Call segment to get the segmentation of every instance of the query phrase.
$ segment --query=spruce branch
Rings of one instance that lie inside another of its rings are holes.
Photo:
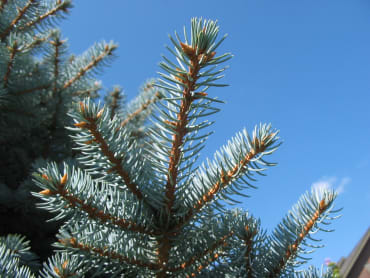
[[[238,203],[231,197],[235,195],[246,196],[241,192],[245,189],[255,188],[255,174],[264,175],[264,168],[275,165],[264,159],[279,147],[278,131],[267,124],[256,126],[251,136],[243,129],[215,154],[214,160],[197,166],[199,154],[211,132],[203,131],[213,123],[205,119],[221,110],[215,106],[222,102],[207,91],[212,87],[221,87],[225,85],[217,83],[226,67],[219,69],[219,65],[232,57],[227,53],[216,57],[216,50],[226,36],[217,41],[219,29],[216,22],[208,20],[192,19],[190,40],[185,29],[183,40],[175,32],[175,38],[169,37],[175,49],[167,48],[175,57],[176,62],[165,57],[160,65],[164,72],[156,83],[148,82],[134,100],[126,105],[120,99],[120,92],[117,88],[107,99],[107,104],[102,107],[88,99],[75,102],[69,115],[75,123],[68,129],[74,132],[72,136],[80,155],[74,165],[50,163],[35,174],[33,179],[41,191],[33,194],[43,200],[39,207],[57,213],[53,220],[66,219],[65,223],[59,231],[57,246],[74,258],[79,258],[83,271],[77,274],[77,264],[72,264],[68,273],[79,275],[90,268],[96,276],[102,273],[115,277],[122,274],[131,277],[273,277],[280,276],[299,277],[296,267],[308,260],[300,257],[306,252],[305,247],[313,247],[308,242],[332,217],[335,194],[326,190],[305,195],[269,237],[260,227],[260,221],[242,210],[226,210],[223,202]],[[111,55],[114,48],[101,44],[82,56],[60,66],[58,50],[54,49],[54,54],[50,56],[51,66],[50,76],[59,76],[59,83],[51,85],[72,94],[79,83],[87,83],[89,73],[94,71]],[[66,256],[49,263],[48,269],[59,275],[68,269],[70,262]],[[148,129],[145,121],[150,117],[152,124]],[[313,269],[311,277],[319,277]],[[52,44],[57,47],[57,41],[53,39]],[[66,75],[60,74],[63,70],[68,71]]]
[[[71,1],[67,0],[68,1],[56,0],[55,6],[49,10],[45,11],[44,13],[39,15],[34,19],[30,21],[28,21],[25,25],[20,27],[19,29],[21,30],[27,28],[29,28],[38,24],[52,16],[54,16],[59,12],[68,13],[68,8],[71,8],[72,6]]]
[[[227,194],[220,198],[232,200],[228,195],[235,194],[243,195],[239,192],[244,188],[236,185],[239,179],[251,187],[254,187],[243,178],[244,175],[249,179],[254,180],[251,176],[255,172],[260,174],[263,170],[256,164],[261,164],[267,166],[273,166],[273,163],[269,163],[263,160],[263,156],[273,153],[279,146],[277,142],[279,138],[277,137],[278,131],[272,130],[270,125],[261,125],[258,131],[256,127],[251,138],[245,129],[230,141],[227,146],[224,146],[221,152],[216,153],[214,163],[208,162],[208,166],[203,165],[195,174],[190,188],[185,188],[179,192],[179,198],[183,199],[188,209],[186,213],[179,208],[178,210],[179,216],[183,218],[176,226],[177,230],[187,223],[203,209],[207,205],[212,203],[220,195],[221,191],[224,191],[230,187],[230,191],[225,193]],[[191,197],[187,192],[193,192]],[[203,188],[200,190],[195,190],[195,188]],[[234,191],[232,187],[236,187]]]
[[[74,91],[71,95],[73,96],[86,97],[95,98],[97,93],[100,89],[100,86],[95,86],[91,88],[90,89]]]
[[[171,268],[168,271],[175,272],[194,266],[192,265],[196,265],[196,268],[199,272],[204,268],[211,262],[219,258],[219,254],[215,251],[226,244],[226,240],[233,235],[233,230],[226,235],[222,236],[220,239],[215,241],[210,247],[206,249],[200,254],[196,254],[186,261],[182,262],[179,267]],[[205,257],[209,258],[207,259],[209,260],[204,260]]]
[[[3,11],[5,6],[8,2],[8,0],[1,0],[0,3],[0,12],[2,12]]]
[[[99,130],[98,126],[98,122],[104,112],[104,108],[94,115],[90,115],[84,112],[89,110],[89,106],[85,103],[81,102],[79,104],[79,113],[84,117],[85,121],[81,121],[73,125],[82,130],[88,130],[92,137],[93,138],[83,143],[89,145],[95,142],[99,147],[102,153],[112,165],[107,171],[108,174],[113,172],[119,175],[127,187],[139,200],[143,199],[143,195],[139,188],[137,184],[133,182],[131,178],[129,173],[122,167],[122,163],[123,157],[119,157],[110,149],[108,144],[104,137]]]
[[[0,40],[3,41],[18,24],[19,21],[23,18],[26,13],[30,8],[36,1],[37,0],[28,0],[24,7],[21,9],[17,9],[18,12],[16,16],[6,29],[0,34]]]
[[[83,252],[90,253],[94,253],[109,260],[116,260],[123,263],[140,267],[144,267],[153,270],[158,270],[158,265],[154,263],[146,262],[135,259],[130,258],[116,252],[111,251],[107,248],[101,248],[92,246],[79,241],[76,238],[72,237],[70,238],[60,238],[59,241],[62,245],[73,248],[78,249]]]
[[[43,85],[36,87],[32,88],[28,88],[21,91],[18,91],[14,94],[18,95],[22,95],[32,93],[36,91],[48,90],[47,89],[51,86],[49,85]]]
[[[35,278],[31,271],[37,270],[39,266],[38,257],[30,251],[29,241],[26,241],[24,236],[14,235],[10,234],[5,237],[0,237],[0,277],[20,277]]]
[[[54,34],[54,38],[51,40],[49,42],[53,49],[50,54],[51,62],[53,66],[53,71],[52,86],[51,84],[53,98],[56,99],[55,106],[51,122],[49,126],[49,138],[54,138],[58,128],[58,117],[60,117],[60,113],[64,107],[63,106],[63,97],[58,87],[59,75],[60,68],[61,56],[64,52],[64,46],[65,40],[60,40],[60,36],[58,32]],[[43,153],[43,157],[47,157],[49,153],[50,149],[50,144],[46,144]]]
[[[9,47],[10,55],[5,75],[3,78],[4,83],[3,87],[6,88],[8,87],[9,79],[15,58],[17,52],[19,51],[18,46],[18,42],[15,40],[12,45],[13,46]]]
[[[76,257],[63,252],[64,253],[57,253],[50,258],[43,264],[43,268],[40,274],[40,278],[78,278],[83,277],[84,273],[88,270],[85,266],[83,266],[81,261]]]
[[[117,46],[111,43],[110,44],[106,44],[102,47],[102,51],[101,52],[98,56],[92,55],[91,57],[91,61],[87,64],[81,68],[79,68],[76,74],[63,84],[63,89],[67,89],[69,87],[75,82],[81,78],[85,75],[90,71],[95,68],[100,64],[108,57],[113,55],[113,51],[115,50]]]
[[[59,198],[63,199],[63,207],[71,210],[75,210],[77,214],[80,211],[85,212],[89,219],[98,221],[103,224],[109,224],[117,226],[127,231],[136,232],[153,236],[159,233],[148,229],[148,228],[134,222],[111,214],[98,206],[92,202],[88,200],[80,198],[65,188],[68,177],[66,172],[58,183],[53,185],[52,189],[48,188],[43,190],[38,193],[44,197],[55,198],[56,195]],[[47,174],[42,174],[42,178],[47,181],[51,181]],[[107,198],[104,194],[101,197],[105,199]],[[109,196],[110,199],[114,196]]]
[[[110,108],[111,114],[111,119],[113,119],[114,115],[116,115],[119,108],[119,101],[123,98],[122,94],[122,90],[120,87],[116,86],[117,87],[114,87],[112,92],[109,93],[109,94],[111,98],[108,104]]]
[[[124,128],[128,123],[137,117],[138,117],[138,115],[147,109],[148,109],[149,106],[157,101],[161,98],[161,95],[159,91],[157,91],[151,99],[149,99],[140,106],[137,110],[130,114],[121,122],[120,127],[120,128]]]
[[[334,191],[326,189],[312,189],[311,193],[307,193],[302,196],[297,204],[289,213],[278,226],[273,233],[273,235],[270,239],[271,245],[270,254],[267,258],[269,261],[268,273],[267,277],[279,277],[281,274],[294,272],[293,267],[302,263],[308,260],[298,254],[310,253],[305,250],[305,246],[312,248],[317,248],[323,246],[315,246],[308,244],[308,240],[314,240],[311,235],[319,231],[327,231],[319,225],[328,225],[327,221],[338,218],[340,216],[329,216],[339,211],[333,209],[333,202],[337,196]],[[303,262],[296,262],[298,256]]]
[[[54,48],[53,63],[54,67],[53,74],[53,92],[55,94],[57,90],[57,83],[59,75],[60,67],[60,50],[61,46],[66,42],[60,39],[59,35],[55,36],[54,40],[50,40],[50,42],[49,42]],[[60,101],[58,103],[60,106]],[[60,95],[59,98],[61,101]]]
[[[245,227],[245,233],[242,239],[244,243],[245,247],[245,251],[244,256],[245,263],[246,277],[249,278],[253,278],[252,262],[253,258],[253,244],[254,238],[257,234],[257,230],[255,230],[251,232],[251,228],[247,225]]]

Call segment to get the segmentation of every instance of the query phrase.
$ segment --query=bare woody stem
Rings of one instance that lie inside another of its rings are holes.
[[[92,246],[78,242],[76,238],[72,237],[73,238],[59,239],[60,243],[66,246],[68,246],[79,249],[79,250],[90,253],[94,253],[100,256],[110,260],[119,260],[120,262],[136,266],[137,267],[143,267],[147,268],[151,270],[158,270],[158,265],[153,263],[140,261],[141,260],[129,258],[118,253],[113,251],[109,251],[108,248],[100,248]]]
[[[284,256],[281,259],[278,266],[270,273],[269,277],[271,278],[278,277],[285,266],[288,260],[292,257],[297,253],[298,247],[300,244],[310,231],[319,218],[328,207],[330,205],[325,202],[325,199],[322,199],[319,204],[318,208],[315,212],[311,218],[303,227],[301,232],[297,238],[293,243],[289,245]]]
[[[79,71],[76,75],[69,80],[63,85],[63,89],[65,89],[71,86],[74,82],[78,80],[83,76],[91,69],[93,68],[107,56],[112,55],[113,50],[117,47],[116,46],[112,46],[106,45],[104,48],[104,52],[99,55],[100,56],[94,57],[93,58],[93,59],[88,65],[81,69]]]
[[[24,15],[26,12],[30,7],[36,0],[29,0],[25,6],[22,9],[18,10],[18,14],[17,15],[6,29],[0,35],[0,40],[2,40],[9,35],[9,34],[17,25],[17,24]]]
[[[82,200],[75,196],[74,196],[64,188],[67,180],[67,174],[65,174],[57,186],[57,190],[46,189],[40,192],[39,193],[45,196],[52,196],[58,194],[65,200],[68,202],[70,207],[77,207],[83,211],[87,213],[88,217],[92,219],[99,219],[100,222],[105,223],[110,223],[118,226],[125,230],[133,232],[154,236],[159,233],[153,231],[149,231],[146,227],[139,225],[134,222],[114,216],[103,211],[86,203],[86,201]],[[49,180],[49,179],[44,173],[43,177],[44,179]]]

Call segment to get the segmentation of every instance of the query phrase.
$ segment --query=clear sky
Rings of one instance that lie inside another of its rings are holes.
[[[305,191],[310,189],[313,184],[334,187],[340,192],[336,207],[344,207],[342,218],[334,222],[332,226],[336,231],[328,234],[322,232],[318,237],[323,239],[326,246],[311,255],[313,265],[320,266],[326,257],[338,262],[341,256],[347,256],[370,225],[370,10],[370,2],[366,0],[318,0],[304,1],[282,0],[239,0],[223,1],[211,0],[185,1],[159,0],[153,1],[129,0],[74,0],[75,7],[66,21],[61,22],[62,35],[69,38],[71,52],[80,54],[95,42],[103,39],[107,41],[112,40],[119,44],[116,61],[100,77],[106,91],[116,84],[122,86],[129,99],[134,97],[142,83],[148,78],[157,77],[162,54],[169,55],[163,45],[171,45],[167,35],[177,30],[180,34],[184,25],[189,26],[191,17],[200,17],[218,20],[221,27],[220,34],[229,33],[228,37],[217,52],[231,52],[236,56],[228,62],[230,66],[223,81],[230,87],[209,90],[209,94],[215,95],[227,102],[214,118],[216,122],[211,128],[215,130],[201,156],[209,157],[233,135],[245,126],[251,132],[255,124],[269,122],[280,131],[280,136],[284,142],[280,149],[270,158],[279,164],[267,170],[267,177],[261,177],[256,184],[260,189],[246,192],[253,197],[244,200],[242,207],[249,210],[254,216],[261,218],[263,227],[271,231]]]

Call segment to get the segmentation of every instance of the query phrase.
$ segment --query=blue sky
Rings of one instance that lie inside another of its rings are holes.
[[[343,216],[331,226],[336,232],[320,234],[326,246],[312,254],[312,265],[321,265],[327,257],[337,262],[342,255],[346,257],[370,225],[370,78],[370,2],[366,0],[349,1],[345,0],[310,1],[274,0],[234,0],[229,2],[213,0],[193,1],[175,1],[171,0],[143,1],[112,0],[108,1],[89,0],[85,1],[74,1],[75,6],[67,20],[61,23],[62,34],[69,39],[70,51],[79,55],[96,41],[104,40],[118,43],[117,59],[100,77],[104,88],[109,89],[116,84],[121,85],[130,100],[134,97],[142,83],[149,78],[157,76],[162,53],[169,56],[163,45],[171,43],[167,36],[177,30],[180,34],[184,25],[189,26],[191,16],[218,20],[221,28],[220,34],[230,34],[217,52],[233,52],[234,58],[228,62],[229,67],[223,80],[230,87],[213,89],[208,92],[226,101],[221,110],[214,118],[216,122],[212,127],[215,133],[209,140],[202,157],[209,157],[233,135],[245,126],[251,132],[255,124],[269,122],[280,131],[280,136],[284,143],[271,159],[279,164],[267,170],[267,177],[261,177],[256,184],[260,189],[247,192],[253,197],[244,200],[242,207],[249,210],[254,216],[261,218],[263,227],[271,231],[305,191],[313,185],[335,187],[341,192],[337,200],[337,207],[344,207]]]

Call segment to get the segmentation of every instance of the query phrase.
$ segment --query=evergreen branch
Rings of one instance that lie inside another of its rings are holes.
[[[122,263],[125,263],[139,267],[143,267],[147,268],[151,270],[158,270],[158,265],[154,263],[146,262],[141,261],[137,259],[127,257],[113,251],[110,251],[106,248],[102,248],[96,247],[78,242],[76,238],[72,237],[71,238],[67,238],[59,239],[59,242],[63,245],[67,247],[71,247],[79,250],[83,252],[92,253],[101,257],[103,257],[109,260],[118,260]]]
[[[293,268],[297,265],[302,264],[302,262],[295,262],[296,257],[301,253],[307,253],[301,245],[305,245],[311,247],[321,247],[319,246],[307,245],[307,240],[313,238],[309,235],[321,230],[319,224],[329,225],[323,221],[326,219],[335,219],[329,217],[329,213],[333,213],[333,207],[332,205],[336,195],[332,190],[322,189],[312,189],[312,194],[307,193],[301,197],[298,203],[289,214],[275,230],[271,239],[270,256],[266,256],[267,268],[268,272],[266,277],[278,277],[284,273],[288,272],[293,272]],[[308,260],[302,257],[300,257],[304,262]]]
[[[41,90],[45,90],[49,88],[51,86],[49,85],[43,85],[36,87],[32,88],[28,88],[21,91],[16,92],[15,94],[18,95],[22,95],[31,93],[35,91]]]
[[[88,217],[91,219],[98,219],[102,223],[110,223],[114,225],[118,226],[125,230],[133,232],[137,232],[143,234],[149,235],[151,236],[158,235],[158,233],[153,231],[149,231],[146,227],[140,225],[132,221],[117,217],[108,213],[106,213],[101,209],[92,206],[85,201],[71,194],[64,186],[67,180],[67,174],[65,174],[60,181],[56,186],[56,190],[46,189],[38,193],[44,196],[53,196],[58,194],[62,198],[69,203],[64,207],[70,207],[77,208],[87,213]],[[49,180],[49,177],[45,174],[41,175],[45,180]]]
[[[251,262],[253,258],[252,255],[253,242],[253,238],[256,234],[257,231],[256,230],[251,233],[248,225],[246,225],[245,228],[245,232],[246,232],[242,240],[244,241],[245,248],[246,248],[244,256],[246,273],[246,277],[249,278],[253,278],[253,274]]]
[[[133,114],[128,115],[126,119],[121,122],[120,127],[120,128],[124,128],[127,124],[135,118],[141,113],[145,110],[152,104],[154,103],[161,98],[161,96],[160,92],[157,92],[152,98],[147,100],[146,102],[142,104],[142,106],[132,113]]]
[[[84,67],[80,69],[76,75],[70,79],[63,85],[63,89],[65,89],[71,86],[74,82],[78,80],[83,76],[90,70],[98,65],[104,58],[113,54],[114,49],[116,49],[116,45],[108,45],[108,44],[104,46],[103,54],[102,52],[98,57],[92,56],[92,61]]]
[[[208,260],[203,262],[203,264],[198,266],[197,271],[197,273],[192,272],[190,275],[186,275],[186,278],[194,277],[198,276],[197,275],[198,272],[199,275],[203,269],[204,269],[209,265],[217,260],[222,257],[225,257],[225,255],[216,253],[214,255],[208,258]]]
[[[171,268],[167,269],[171,272],[175,272],[183,270],[199,262],[201,262],[198,267],[196,268],[199,272],[203,269],[208,262],[204,260],[204,257],[213,258],[217,259],[218,257],[218,253],[214,253],[216,249],[226,244],[226,240],[233,235],[232,231],[222,237],[218,240],[211,246],[207,249],[204,250],[201,254],[197,254],[192,257],[188,260],[180,264],[180,266],[173,268]],[[204,262],[202,263],[203,260]]]
[[[254,158],[259,154],[264,152],[266,148],[265,141],[259,142],[257,138],[255,138],[255,145],[259,146],[259,147],[248,152],[246,156],[236,165],[230,170],[226,172],[221,169],[221,174],[218,182],[217,182],[209,189],[207,193],[202,196],[195,204],[193,207],[196,213],[200,211],[204,206],[208,202],[212,201],[215,196],[219,191],[227,186],[235,179],[242,174],[239,170],[246,167],[251,161]],[[270,139],[268,137],[266,140]]]
[[[8,1],[9,0],[1,0],[0,3],[0,12],[2,12],[4,8]]]
[[[11,251],[12,255],[18,259],[19,259],[19,264],[29,267],[30,269],[34,271],[38,269],[40,265],[38,260],[39,260],[38,256],[31,252],[30,241],[26,241],[26,238],[23,236],[10,234],[5,237],[0,237],[0,248],[4,246]],[[1,276],[1,269],[0,271],[0,278]],[[0,270],[1,268],[1,262],[0,264]]]
[[[169,234],[165,233],[162,234],[160,238],[157,239],[158,244],[157,255],[158,258],[157,263],[158,268],[161,270],[157,275],[157,278],[166,278],[167,276],[169,256],[169,252],[171,248],[171,242]]]
[[[166,195],[166,204],[168,212],[171,214],[175,199],[175,189],[177,184],[178,170],[181,152],[181,147],[184,143],[184,138],[188,132],[186,127],[188,123],[188,117],[191,105],[194,100],[194,96],[190,93],[195,90],[195,85],[198,78],[198,74],[201,66],[199,65],[201,58],[195,54],[204,50],[194,49],[188,45],[180,42],[182,50],[190,57],[190,65],[187,74],[182,75],[181,78],[177,78],[183,85],[183,97],[180,106],[180,110],[177,115],[177,121],[171,123],[174,127],[174,134],[170,153],[165,197]],[[204,55],[203,53],[199,55]]]
[[[331,204],[327,203],[326,203],[325,199],[322,199],[319,204],[319,206],[311,218],[304,225],[299,235],[293,243],[289,245],[287,249],[286,248],[285,256],[280,259],[279,265],[274,268],[271,272],[269,276],[271,278],[278,277],[281,273],[285,266],[288,261],[297,254],[299,245],[301,244],[305,237],[306,237],[313,227],[317,222],[319,218],[326,210],[329,206]]]
[[[42,44],[43,42],[47,41],[50,37],[54,35],[53,32],[50,32],[50,33],[43,36],[41,35],[36,35],[32,38],[35,39],[29,44],[24,46],[23,49],[24,50],[32,50],[36,48],[36,46],[38,46]]]
[[[53,277],[64,278],[83,277],[83,274],[88,271],[84,265],[83,265],[81,260],[77,257],[63,252],[64,253],[57,253],[48,259],[48,263],[45,262],[43,267],[42,272],[40,272],[41,278],[49,278]]]
[[[24,27],[23,25],[20,29],[21,30],[35,25],[39,23],[50,16],[54,15],[58,12],[61,11],[66,13],[68,12],[68,8],[71,7],[71,3],[69,1],[67,2],[62,2],[61,0],[57,0],[56,2],[56,6],[52,9],[39,16],[35,19],[26,23]]]
[[[262,162],[262,156],[272,152],[278,147],[273,145],[277,140],[277,131],[273,132],[270,130],[270,126],[264,125],[260,127],[259,136],[257,136],[257,130],[254,131],[253,139],[250,139],[248,134],[244,130],[244,138],[241,134],[238,138],[234,138],[232,143],[237,143],[240,147],[234,147],[231,149],[224,148],[225,153],[229,154],[233,160],[227,160],[224,154],[218,154],[223,160],[216,165],[215,163],[208,168],[212,171],[212,168],[221,169],[221,171],[217,171],[215,175],[207,181],[203,180],[201,181],[202,187],[206,188],[203,194],[195,200],[192,200],[193,205],[188,210],[182,220],[177,224],[175,229],[180,228],[192,219],[192,217],[201,211],[203,207],[210,203],[219,193],[245,174],[249,174],[252,170],[259,172],[264,169],[258,168],[257,165],[250,165],[252,163],[260,161],[266,165],[274,165],[266,162]],[[211,172],[203,173],[198,171],[198,176],[206,176],[210,177]],[[224,169],[223,165],[227,165],[230,170]],[[242,153],[243,157],[239,160],[234,158],[239,158]],[[198,181],[194,180],[195,184]],[[256,168],[257,169],[253,169],[252,166]],[[208,183],[214,181],[214,183]]]
[[[8,36],[11,31],[17,26],[17,24],[22,18],[30,7],[36,0],[28,0],[28,1],[25,6],[21,9],[18,9],[18,13],[17,15],[6,29],[0,35],[0,40],[4,40],[4,38]]]
[[[55,94],[57,90],[57,82],[59,74],[60,52],[60,48],[65,41],[60,40],[59,36],[56,36],[55,40],[51,40],[50,43],[54,48],[54,52],[53,59],[54,70],[53,72],[54,76],[53,93]],[[59,100],[58,105],[60,105],[61,98],[59,96]]]
[[[159,121],[155,124],[160,128],[159,134],[153,128],[151,134],[157,144],[152,145],[153,150],[161,153],[160,157],[154,157],[150,154],[154,168],[163,173],[160,183],[165,179],[165,189],[163,209],[165,221],[171,221],[176,210],[174,208],[176,198],[175,191],[180,187],[179,183],[185,178],[184,183],[188,183],[189,174],[184,174],[185,170],[190,170],[207,136],[203,136],[195,146],[189,146],[196,140],[195,136],[201,129],[211,125],[207,121],[197,124],[196,120],[201,117],[201,113],[211,108],[209,104],[214,100],[210,99],[206,105],[201,104],[205,96],[205,92],[195,92],[198,88],[213,86],[218,85],[210,82],[222,77],[215,77],[215,73],[205,81],[200,82],[201,74],[201,69],[208,65],[209,61],[214,61],[215,51],[210,51],[212,44],[217,39],[218,29],[217,22],[192,19],[192,27],[191,31],[192,39],[191,45],[187,40],[185,31],[185,42],[181,41],[175,32],[178,43],[171,37],[170,38],[175,47],[175,51],[166,48],[177,58],[179,68],[165,58],[169,65],[165,63],[159,64],[169,75],[158,73],[166,80],[161,80],[157,86],[166,89],[170,96],[166,99],[167,105],[164,110],[158,110],[164,117],[152,116]],[[173,224],[159,241],[159,262],[167,267],[170,250],[173,244],[165,237],[166,233],[172,230]],[[166,277],[166,267],[163,267],[156,277]],[[162,142],[155,139],[157,135],[163,138]],[[200,29],[194,26],[198,24],[204,27]],[[187,151],[190,156],[184,156]],[[165,134],[170,135],[169,139]]]
[[[52,58],[52,62],[54,67],[53,74],[53,80],[52,91],[53,97],[57,99],[53,113],[53,115],[51,123],[49,127],[50,134],[49,138],[53,138],[57,130],[58,117],[59,117],[62,104],[63,104],[63,99],[61,95],[60,96],[61,91],[57,95],[57,83],[59,75],[60,54],[61,50],[60,49],[65,41],[60,40],[59,35],[60,34],[56,34],[55,39],[56,40],[51,40],[50,43],[54,48],[53,56]],[[51,145],[50,143],[46,144],[43,151],[43,157],[47,157],[49,154],[50,149]]]
[[[122,179],[127,187],[139,200],[143,199],[143,194],[139,189],[137,184],[133,183],[128,172],[123,169],[121,163],[123,158],[117,158],[114,153],[110,150],[108,145],[99,131],[96,122],[103,112],[102,109],[100,115],[99,114],[94,118],[88,116],[84,118],[89,122],[81,122],[74,124],[77,127],[84,129],[88,129],[91,134],[92,134],[94,138],[93,141],[97,142],[102,152],[107,158],[114,166],[109,170],[116,172]],[[85,105],[80,101],[80,109],[83,114],[85,110]]]
[[[112,98],[112,99],[109,105],[110,107],[111,114],[111,118],[112,120],[115,114],[116,114],[119,107],[118,103],[121,98],[122,89],[121,88],[117,86],[118,87],[114,87],[113,91],[110,94],[110,95]]]
[[[100,88],[98,87],[93,87],[95,88],[91,88],[86,90],[73,91],[75,92],[71,93],[72,96],[80,96],[87,95],[88,97],[92,97],[92,94],[97,92]]]
[[[6,88],[8,87],[9,77],[12,69],[16,54],[19,51],[18,46],[18,42],[16,41],[15,40],[10,48],[9,46],[10,50],[10,55],[9,60],[7,65],[7,69],[5,75],[3,79],[4,81],[4,88]]]
[[[194,100],[194,96],[190,92],[194,91],[196,82],[198,78],[198,74],[200,69],[198,56],[195,57],[195,52],[199,50],[191,49],[192,53],[194,52],[194,56],[190,57],[190,64],[188,72],[189,78],[185,80],[180,78],[179,81],[183,86],[183,96],[181,100],[180,109],[177,115],[177,122],[170,122],[173,126],[174,132],[170,154],[169,161],[165,195],[165,202],[166,210],[171,218],[172,210],[175,200],[175,193],[178,176],[178,171],[181,153],[181,148],[184,143],[184,139],[187,133],[188,116],[189,114],[191,105]],[[168,237],[163,237],[159,243],[160,247],[158,256],[160,265],[167,266],[171,246]],[[156,277],[162,277],[166,277],[166,266]],[[188,50],[190,46],[181,43],[183,51]]]

